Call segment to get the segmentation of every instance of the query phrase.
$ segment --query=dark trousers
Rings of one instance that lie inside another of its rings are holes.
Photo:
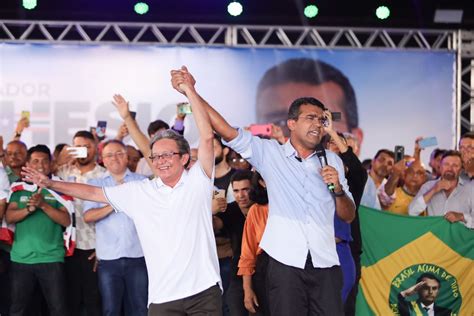
[[[271,316],[280,316],[296,315],[300,316],[327,315],[335,316],[344,315],[341,296],[342,286],[342,274],[339,266],[334,266],[330,268],[314,268],[311,261],[309,253],[307,259],[304,270],[297,268],[285,265],[270,257],[267,268],[267,275],[266,284],[267,288],[270,312]]]
[[[87,250],[75,249],[73,256],[65,258],[65,265],[67,286],[68,308],[69,306],[71,316],[80,316],[82,310],[85,310],[87,316],[101,316],[101,303],[98,282],[97,273],[93,272],[94,260],[89,260],[88,258],[95,250]]]
[[[150,304],[149,309],[148,316],[160,316],[164,315],[169,316],[184,316],[188,315],[205,316],[218,316],[222,315],[221,291],[218,285],[215,285],[206,290],[192,296],[169,302],[158,304]]]
[[[269,259],[269,255],[264,252],[257,256],[255,271],[252,277],[252,285],[259,304],[256,311],[255,316],[266,316],[270,315],[268,304],[266,282],[267,268]]]
[[[10,268],[11,264],[10,257],[10,253],[5,250],[0,249],[0,315],[8,316],[10,307],[10,296],[11,292],[10,285]]]
[[[222,307],[223,315],[228,316],[230,314],[228,305],[226,299],[226,293],[228,289],[230,282],[230,275],[231,271],[232,259],[231,257],[227,257],[223,258],[219,258],[219,267],[223,290],[224,292],[222,298]]]
[[[230,284],[225,295],[225,300],[227,303],[229,310],[229,316],[247,316],[249,313],[245,307],[244,303],[244,299],[243,284],[242,277],[236,275],[231,277]]]
[[[11,301],[10,316],[19,316],[23,315],[28,316],[28,307],[33,298],[36,284],[38,284],[46,300],[50,314],[52,316],[69,315],[66,305],[64,267],[62,263],[52,263],[24,264],[12,262],[11,267]]]
[[[146,316],[148,311],[147,307],[148,293],[148,279],[145,261],[143,257],[141,258],[121,258],[114,260],[100,260],[98,268],[99,287],[102,299],[103,316],[118,316],[122,315],[122,305],[124,308],[124,315]]]

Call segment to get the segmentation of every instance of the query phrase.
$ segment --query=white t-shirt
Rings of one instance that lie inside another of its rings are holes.
[[[215,285],[220,282],[219,267],[212,223],[211,201],[213,186],[213,179],[208,178],[202,169],[200,164],[196,163],[189,172],[184,171],[178,183],[172,188],[166,185],[158,178],[151,180],[136,181],[113,187],[103,187],[104,194],[115,210],[123,211],[134,221],[146,260],[149,281],[148,304],[158,304],[188,297],[201,292]]]

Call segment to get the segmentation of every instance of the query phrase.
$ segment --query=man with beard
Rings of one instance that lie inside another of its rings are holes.
[[[361,205],[376,209],[381,209],[382,206],[378,197],[378,192],[380,189],[381,185],[385,182],[387,177],[391,174],[394,162],[394,154],[392,151],[385,149],[380,149],[376,154],[372,162],[371,168],[369,172],[369,176],[366,183],[362,197],[360,205]]]
[[[80,199],[74,199],[74,203],[76,219],[76,248],[73,256],[66,258],[65,264],[67,285],[68,303],[71,315],[80,315],[83,305],[88,316],[101,314],[100,294],[99,292],[97,275],[95,271],[95,227],[93,223],[86,223],[83,217],[84,201]],[[96,163],[97,147],[93,134],[88,131],[78,131],[73,138],[73,146],[87,148],[87,157],[75,159],[75,163],[65,165],[58,170],[58,176],[63,179],[70,182],[85,183],[92,179],[102,178],[105,173],[105,169]]]
[[[443,216],[450,222],[461,222],[469,228],[473,228],[472,215],[474,203],[474,187],[472,183],[464,180],[459,177],[462,169],[462,160],[461,155],[458,151],[449,150],[442,156],[440,171],[441,174],[439,179],[429,181],[423,185],[409,206],[409,214],[416,216],[426,209],[428,216]]]
[[[250,199],[249,195],[253,173],[247,170],[239,170],[233,174],[230,181],[235,202],[230,203],[225,211],[217,214],[215,222],[216,226],[228,232],[231,241],[233,257],[232,258],[232,264],[230,270],[230,282],[228,290],[225,294],[225,300],[229,308],[230,316],[249,315],[244,305],[244,295],[242,281],[242,277],[237,275],[238,264],[241,253],[242,237],[246,217],[250,208],[253,203]]]

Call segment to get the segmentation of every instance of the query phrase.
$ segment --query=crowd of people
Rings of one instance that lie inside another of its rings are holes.
[[[290,102],[286,123],[289,135],[279,125],[272,125],[271,135],[254,135],[245,128],[234,128],[196,92],[194,76],[184,67],[171,71],[171,86],[188,99],[199,134],[199,146],[193,149],[183,136],[185,114],[178,111],[173,127],[160,120],[151,122],[145,135],[131,115],[128,102],[120,95],[113,95],[113,102],[123,122],[115,139],[100,140],[94,131],[77,131],[70,144],[58,144],[52,153],[46,145],[38,144],[28,147],[21,140],[21,133],[29,126],[26,117],[19,121],[13,139],[4,145],[0,136],[0,216],[3,234],[0,243],[0,315],[273,315],[354,315],[360,269],[361,237],[357,211],[360,205],[405,216],[443,216],[451,223],[459,222],[472,230],[474,201],[474,132],[461,135],[458,150],[433,149],[428,170],[420,160],[420,139],[415,139],[413,155],[406,155],[397,161],[394,152],[388,149],[380,149],[370,162],[359,160],[359,139],[345,130],[341,133],[324,103],[313,97],[299,96]],[[122,141],[129,135],[138,148],[126,144]],[[86,154],[80,157],[72,148],[85,148]],[[5,234],[9,229],[14,235]]]

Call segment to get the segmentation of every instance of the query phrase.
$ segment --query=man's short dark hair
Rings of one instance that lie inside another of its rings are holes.
[[[184,136],[171,129],[168,129],[158,133],[151,139],[150,144],[150,149],[151,151],[153,149],[153,145],[158,141],[162,139],[169,139],[175,141],[178,147],[178,151],[181,156],[185,154],[189,154],[189,158],[184,166],[186,168],[189,164],[191,155],[190,152],[190,146],[188,142],[184,137]]]
[[[288,119],[298,120],[297,119],[300,113],[300,109],[302,105],[313,105],[317,107],[318,107],[324,111],[326,109],[323,103],[317,99],[313,97],[302,97],[293,101],[291,105],[290,106],[288,113]]]
[[[374,160],[378,158],[378,156],[382,154],[386,154],[393,158],[395,157],[395,155],[393,151],[386,149],[380,149],[376,154],[373,159],[374,159]]]
[[[343,109],[347,118],[347,123],[349,130],[358,127],[359,123],[358,116],[358,111],[355,93],[353,88],[348,78],[339,70],[333,66],[319,60],[307,58],[300,58],[296,59],[290,59],[269,69],[262,78],[258,86],[257,99],[266,88],[290,82],[300,83],[304,83],[312,85],[320,85],[327,82],[333,82],[340,86],[344,94],[345,102]]]
[[[51,161],[51,153],[49,147],[45,145],[41,144],[39,144],[28,149],[27,154],[27,161],[30,161],[31,157],[32,154],[38,152],[46,154],[48,157],[49,161]]]
[[[105,142],[102,146],[102,150],[103,152],[104,148],[110,144],[117,144],[121,146],[125,151],[126,149],[126,148],[125,144],[121,141],[116,139],[111,139],[113,140],[109,140]]]
[[[254,172],[254,174],[252,178],[251,185],[252,185],[249,194],[249,198],[254,202],[261,205],[265,205],[268,204],[268,196],[266,188],[261,185],[259,181],[264,180],[258,172]]]
[[[446,151],[446,150],[438,148],[437,148],[433,150],[430,156],[430,159],[435,159],[439,156],[442,156]]]
[[[467,138],[472,139],[474,139],[474,131],[470,131],[472,132],[467,132],[463,134],[460,138],[460,142],[463,139]]]
[[[431,279],[437,281],[439,287],[441,287],[441,283],[439,279],[435,277],[432,273],[423,273],[417,278],[416,283],[418,283],[422,281],[425,278]]]
[[[459,158],[462,162],[462,156],[460,152],[455,150],[446,150],[443,154],[441,160],[441,161],[445,159],[444,158],[451,156],[455,157],[459,157]]]
[[[89,139],[95,142],[95,139],[93,134],[89,131],[85,130],[83,130],[76,132],[76,133],[73,137],[73,139],[80,137],[84,138]]]
[[[150,123],[147,130],[148,135],[151,137],[151,135],[155,134],[160,130],[166,130],[170,129],[169,124],[163,121],[158,119]]]
[[[247,180],[252,181],[253,173],[252,171],[246,170],[238,170],[231,176],[230,183],[233,184],[233,182]]]

